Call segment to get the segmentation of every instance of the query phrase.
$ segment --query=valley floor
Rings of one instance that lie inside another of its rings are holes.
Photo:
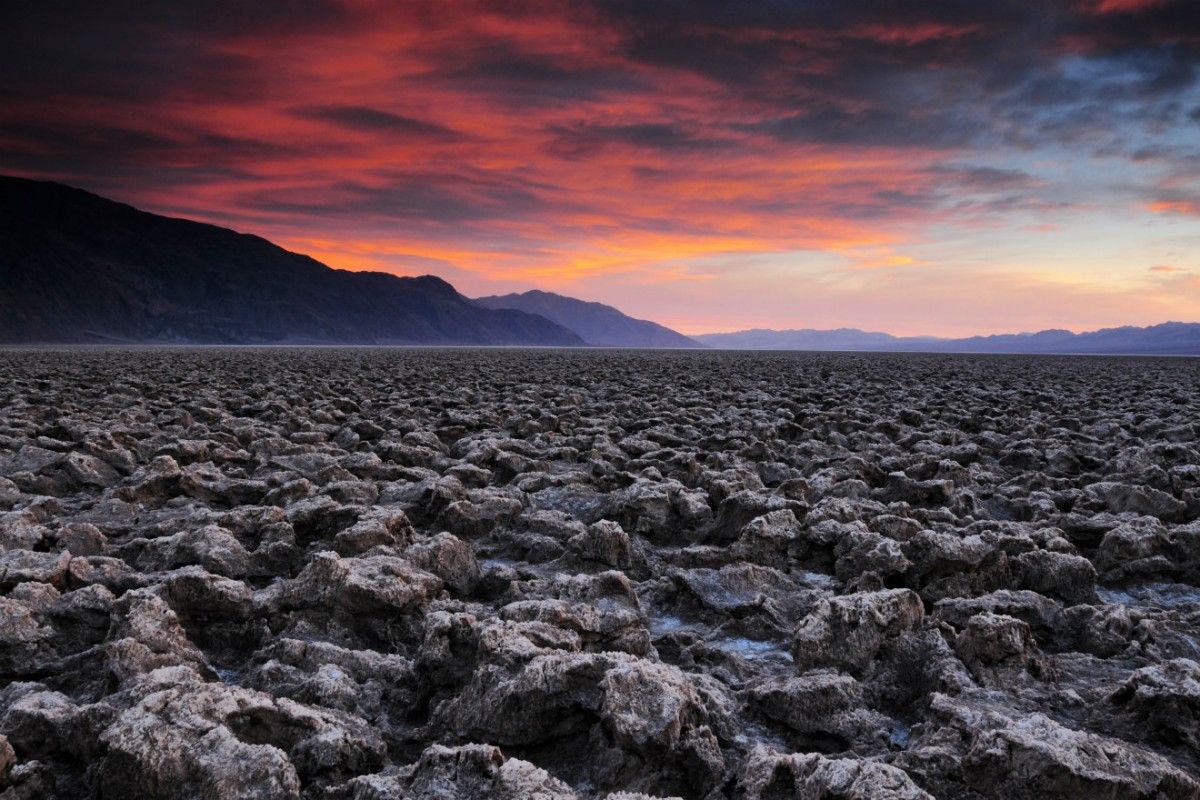
[[[0,350],[0,797],[601,798],[642,796],[698,798],[1196,798],[1200,793],[1200,360],[866,354],[427,349],[62,349]]]

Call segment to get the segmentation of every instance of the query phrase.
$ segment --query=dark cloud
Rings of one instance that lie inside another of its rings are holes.
[[[1200,55],[1200,6],[1192,0],[1176,0],[1122,13],[1092,13],[1103,6],[1071,0],[995,0],[987,3],[935,0],[901,4],[883,0],[837,3],[701,0],[606,0],[557,10],[614,32],[613,54],[648,70],[681,70],[716,82],[742,101],[758,103],[769,121],[748,124],[781,141],[943,147],[999,142],[1028,146],[1137,123],[1162,124],[1157,98],[1174,99],[1196,85]],[[304,0],[286,3],[116,1],[112,3],[7,2],[0,13],[0,98],[13,103],[51,95],[114,101],[155,102],[167,97],[269,97],[271,71],[244,49],[232,53],[221,45],[235,35],[240,40],[351,36],[371,30],[379,12],[355,4]],[[418,28],[431,27],[440,33],[408,47],[430,59],[429,79],[535,106],[602,100],[611,92],[650,91],[645,71],[529,50],[507,36],[504,27],[455,34],[454,20],[432,3],[414,2],[388,13],[408,15]],[[351,128],[407,135],[447,135],[434,126],[366,104],[298,109],[299,114]],[[484,13],[532,26],[547,15],[546,7],[533,2],[482,2],[461,13]],[[638,131],[632,122],[629,145],[703,147],[696,136],[673,137],[672,129]],[[563,152],[621,138],[619,125],[612,131],[562,135]]]
[[[775,109],[772,121],[757,126],[781,140],[880,145],[951,147],[996,143],[1028,147],[1093,138],[1096,131],[1158,125],[1166,112],[1156,98],[1173,98],[1196,84],[1200,9],[1192,0],[1178,0],[1130,14],[1100,15],[1085,13],[1080,2],[1007,0],[986,3],[926,2],[900,4],[872,0],[852,3],[717,2],[607,3],[602,5],[627,32],[626,54],[635,61],[694,72]]]
[[[346,4],[314,0],[298,0],[286,3],[249,3],[221,0],[162,2],[155,0],[118,0],[103,3],[50,1],[44,2],[13,2],[0,5],[0,98],[34,98],[56,95],[150,102],[198,83],[205,93],[221,92],[242,93],[259,88],[252,57],[220,52],[220,45],[231,37],[281,37],[352,30],[361,23]]]
[[[790,116],[763,122],[736,126],[740,131],[771,137],[781,142],[794,143],[803,142],[837,145],[884,146],[908,146],[933,149],[966,146],[975,136],[978,130],[955,109],[936,109],[914,114],[907,105],[886,106],[882,105],[860,108],[822,103]]]
[[[427,77],[445,85],[494,97],[504,97],[519,105],[552,106],[600,100],[608,93],[645,91],[649,89],[639,75],[609,65],[566,60],[549,53],[525,52],[513,43],[485,36],[460,42],[453,48],[435,48],[428,46],[417,48],[433,65]]]
[[[666,123],[646,123],[619,125],[611,125],[582,123],[574,126],[551,126],[546,130],[553,138],[549,148],[556,155],[575,158],[588,156],[605,147],[612,145],[637,148],[646,148],[674,152],[700,151],[727,148],[734,144],[727,138],[720,138],[695,132],[680,124]]]
[[[274,214],[284,213],[310,218],[366,218],[408,225],[473,223],[491,220],[520,218],[546,210],[548,204],[536,186],[457,170],[381,176],[372,184],[349,181],[333,182],[309,191],[292,188],[263,190],[243,195],[242,204],[245,209]]]
[[[1078,6],[1068,18],[1071,31],[1079,36],[1076,40],[1078,46],[1094,51],[1105,52],[1129,51],[1166,43],[1190,44],[1193,48],[1200,39],[1200,8],[1191,0],[1168,0],[1162,3],[1147,3],[1138,8],[1129,8],[1113,13],[1078,13]]]
[[[438,76],[449,79],[466,79],[504,85],[514,84],[518,86],[530,84],[535,88],[552,88],[563,83],[574,83],[582,77],[584,71],[569,65],[560,64],[549,57],[537,57],[520,54],[507,45],[495,43],[484,52],[456,55],[454,64],[440,70]]]
[[[23,145],[27,148],[47,155],[71,158],[95,154],[98,149],[115,160],[134,160],[151,151],[168,152],[181,145],[178,139],[142,129],[91,124],[43,123],[33,122],[0,122],[0,141],[6,142],[10,147]]]
[[[0,164],[20,150],[46,157],[82,161],[102,155],[105,162],[135,164],[165,157],[174,160],[199,157],[215,151],[222,152],[224,162],[252,161],[289,154],[289,149],[274,141],[226,135],[209,131],[181,130],[162,132],[144,128],[63,122],[57,123],[40,123],[0,122],[0,141],[5,143],[13,150],[0,156]]]
[[[369,107],[357,106],[317,106],[294,109],[292,113],[299,118],[321,121],[351,129],[428,139],[433,139],[446,141],[460,138],[460,134],[448,128],[424,121]]]
[[[947,206],[959,216],[972,217],[1000,218],[1017,214],[1046,214],[1068,210],[1074,205],[1067,202],[1049,202],[1023,194],[1007,194],[979,200],[969,199],[952,201]]]
[[[935,180],[953,182],[955,185],[977,191],[986,192],[1009,190],[1017,188],[1034,188],[1041,185],[1041,181],[1025,171],[984,166],[944,164],[933,167],[928,171]]]
[[[880,190],[872,193],[872,196],[890,208],[900,207],[907,208],[932,208],[941,202],[941,196],[935,192],[906,190]]]

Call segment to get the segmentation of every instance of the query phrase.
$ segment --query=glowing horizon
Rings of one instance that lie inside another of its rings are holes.
[[[1186,0],[1096,0],[1042,3],[946,4],[932,0],[900,9],[872,0],[829,7],[804,3],[547,3],[524,1],[453,5],[413,2],[398,10],[363,2],[314,2],[288,8],[131,3],[118,14],[80,3],[72,14],[31,4],[1,10],[0,172],[63,181],[150,210],[251,232],[337,268],[438,275],[470,297],[539,288],[605,304],[690,334],[760,328],[858,328],[902,335],[966,336],[1060,328],[1076,331],[1200,319],[1200,27]]]

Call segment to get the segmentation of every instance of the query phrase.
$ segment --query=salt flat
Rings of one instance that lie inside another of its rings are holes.
[[[6,797],[603,797],[619,791],[665,796],[894,798],[1197,797],[1200,751],[1200,361],[1184,359],[651,351],[168,348],[0,350],[0,785]]]

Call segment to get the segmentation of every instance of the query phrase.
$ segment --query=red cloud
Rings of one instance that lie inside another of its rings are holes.
[[[1172,0],[1091,0],[1083,4],[1083,8],[1091,13],[1102,14],[1136,13],[1167,4]]]
[[[940,39],[955,39],[982,31],[982,25],[966,24],[956,25],[930,21],[922,23],[903,25],[869,25],[861,30],[861,35],[865,38],[893,44],[913,45]]]

